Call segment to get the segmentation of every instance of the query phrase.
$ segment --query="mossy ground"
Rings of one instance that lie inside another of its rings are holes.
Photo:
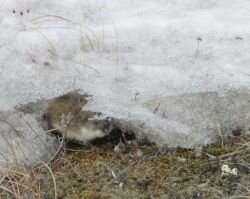
[[[250,195],[247,189],[250,185],[250,154],[249,137],[233,137],[225,139],[223,148],[220,143],[210,145],[203,148],[200,152],[194,149],[186,149],[180,148],[174,149],[170,149],[166,147],[160,150],[155,145],[132,147],[127,147],[125,152],[121,153],[113,153],[114,145],[110,144],[105,144],[100,146],[67,153],[65,157],[58,160],[52,165],[52,169],[56,178],[58,198],[96,198],[163,198],[227,198],[231,196],[237,196]],[[45,198],[53,198],[54,194],[53,181],[49,178],[45,178],[42,189],[46,190]],[[238,175],[232,175],[222,176],[221,164],[227,164],[232,168],[238,168]],[[144,155],[136,156],[139,150]],[[249,146],[242,146],[245,144]]]
[[[192,149],[176,148],[176,149],[164,147],[160,149],[155,145],[143,145],[135,146],[129,145],[125,146],[125,151],[121,153],[114,153],[115,144],[109,143],[96,146],[86,147],[74,147],[74,150],[70,150],[61,158],[50,165],[56,184],[56,190],[51,173],[48,170],[34,169],[34,185],[39,180],[39,189],[40,193],[39,197],[28,197],[31,198],[55,198],[55,189],[57,194],[57,199],[69,199],[88,198],[86,199],[125,198],[147,199],[166,198],[224,198],[237,197],[250,198],[250,136],[238,136],[224,139],[224,147],[220,142],[204,147],[200,150]],[[221,165],[226,164],[231,168],[238,168],[238,175],[233,175],[229,174],[222,177]],[[21,196],[23,196],[22,191],[20,187]],[[30,194],[34,193],[30,190]]]

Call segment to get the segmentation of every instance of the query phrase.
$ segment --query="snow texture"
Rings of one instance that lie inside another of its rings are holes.
[[[92,100],[85,108],[93,111],[97,111],[131,124],[137,131],[142,124],[145,131],[157,141],[171,145],[193,146],[210,142],[208,126],[209,120],[215,121],[217,115],[212,111],[221,109],[227,119],[218,121],[223,128],[231,121],[233,110],[240,107],[242,102],[246,110],[240,116],[241,120],[232,120],[233,124],[239,123],[243,119],[243,123],[249,120],[249,101],[245,98],[250,95],[247,89],[250,83],[250,22],[250,2],[246,0],[203,0],[157,0],[122,0],[118,1],[106,0],[63,0],[59,1],[51,0],[5,0],[1,2],[0,13],[0,110],[11,110],[15,105],[45,98],[49,99],[75,89],[79,89],[94,96]],[[195,118],[200,118],[200,114],[194,115],[201,110],[211,118],[203,122],[197,122]],[[203,92],[209,97],[198,108],[195,102],[200,101]],[[230,114],[225,114],[228,108],[222,105],[223,100],[227,100]],[[215,100],[218,107],[211,108],[207,103],[211,103]],[[191,108],[185,101],[194,99]],[[165,110],[171,116],[161,117]],[[230,103],[231,95],[236,96],[232,99],[237,105]],[[193,137],[187,140],[183,138],[189,135]],[[192,126],[192,121],[196,121],[196,126]],[[180,98],[184,106],[179,105]],[[154,110],[160,104],[158,112]],[[232,130],[227,128],[224,132]]]
[[[0,124],[0,168],[8,168],[21,163],[27,165],[35,164],[39,161],[46,161],[53,156],[58,145],[55,141],[55,137],[50,136],[50,135],[45,133],[33,115],[29,114],[20,114],[17,112],[1,112]]]

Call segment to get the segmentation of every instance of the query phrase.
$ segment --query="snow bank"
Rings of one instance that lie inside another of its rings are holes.
[[[52,157],[55,153],[56,149],[58,145],[55,138],[44,132],[39,123],[35,119],[34,115],[28,114],[20,114],[17,112],[1,112],[0,123],[0,168],[6,168],[14,166],[20,163],[28,165],[35,163],[38,161],[46,161]]]
[[[51,0],[37,1],[10,0],[2,2],[0,10],[0,107],[1,111],[12,109],[15,105],[44,98],[51,98],[75,89],[80,89],[94,96],[92,101],[87,108],[129,122],[139,121],[132,126],[145,123],[145,131],[162,142],[171,143],[175,140],[174,144],[192,146],[200,143],[209,133],[204,123],[196,122],[196,126],[190,127],[193,120],[186,115],[178,112],[178,104],[172,103],[171,117],[160,119],[158,114],[152,113],[152,108],[158,104],[159,99],[164,99],[161,104],[168,103],[169,98],[178,100],[182,97],[183,103],[190,98],[188,93],[200,96],[201,92],[216,92],[221,96],[229,90],[248,87],[250,83],[250,70],[249,66],[250,58],[250,24],[250,2],[246,0],[211,0],[205,1],[193,0],[189,1],[179,0],[175,1],[129,0],[113,1],[109,0],[95,1],[66,0],[60,1]],[[193,143],[191,138],[188,144],[182,140],[182,133],[197,138]],[[199,118],[198,109],[193,113],[191,108],[190,117]],[[249,112],[249,102],[244,101],[244,105]],[[204,107],[210,108],[206,104],[200,109],[204,112]],[[245,88],[244,92],[248,97],[249,93]],[[241,107],[231,105],[232,109]],[[210,103],[209,97],[204,103]],[[22,10],[24,15],[19,15]],[[186,105],[181,108],[186,110]],[[188,124],[183,121],[188,119]],[[217,96],[211,95],[217,100]],[[245,95],[240,92],[239,96]],[[223,111],[227,111],[225,106]]]

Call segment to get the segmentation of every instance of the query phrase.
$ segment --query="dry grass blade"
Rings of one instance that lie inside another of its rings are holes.
[[[40,198],[41,192],[38,186],[38,189],[37,186],[37,180],[33,175],[35,170],[34,169],[35,167],[31,169],[31,170],[24,165],[23,164],[19,164],[18,166],[19,170],[14,170],[9,168],[5,173],[7,174],[2,177],[2,178],[0,182],[1,188],[7,193],[5,194],[11,193],[14,197],[15,198],[26,198],[23,196],[27,195],[31,198]],[[1,168],[2,171],[5,168]]]
[[[50,133],[58,130],[56,129],[52,129],[44,131],[46,133]]]
[[[22,136],[22,133],[14,127],[14,126],[4,119],[0,119],[0,122],[2,122],[6,124],[11,127],[14,131],[19,137]]]
[[[94,50],[94,45],[93,45],[91,40],[87,33],[84,31],[84,33],[90,45],[92,50]]]
[[[20,114],[20,117],[31,130],[40,140],[41,142],[47,150],[51,155],[53,154],[49,149],[49,147],[47,145],[42,139],[37,131],[32,127],[28,121],[26,121]]]
[[[118,34],[116,25],[113,19],[112,22],[114,26],[115,33],[116,39],[116,65],[118,65],[118,56],[119,52],[118,45]]]
[[[91,29],[86,26],[81,25],[81,29],[80,32],[82,33],[83,32],[83,28],[85,28],[92,36],[93,34],[93,36],[95,39],[97,43],[98,49],[99,47],[99,42],[100,44],[98,37]],[[85,34],[86,34],[86,33],[84,30]]]
[[[250,187],[247,187],[242,184],[238,183],[234,183],[240,187],[242,187],[244,189],[250,194]]]
[[[21,198],[19,186],[21,184],[18,183],[16,178],[13,178],[13,180],[9,180],[10,183],[11,181],[11,184],[15,193],[15,197],[18,199],[20,199]]]
[[[8,192],[9,193],[10,193],[15,196],[15,193],[10,190],[7,188],[0,185],[0,189],[4,189],[3,190]]]
[[[100,72],[98,71],[94,68],[90,66],[76,61],[72,60],[72,62],[77,64],[80,65],[81,65],[88,68],[93,70],[94,71],[99,75],[100,75]]]
[[[57,18],[61,20],[63,20],[69,22],[73,22],[71,20],[64,17],[63,17],[56,15],[43,15],[45,16],[40,16],[32,19],[31,22],[36,21],[36,20],[50,17],[53,18]]]
[[[56,49],[54,45],[43,33],[38,30],[35,30],[41,35],[42,35],[43,38],[48,42],[51,47],[52,50],[49,51],[51,52],[53,56],[57,57],[57,53]]]
[[[6,137],[2,134],[1,135],[6,142],[10,148],[15,158],[14,158],[16,165],[18,165],[17,156],[15,151],[13,147]]]
[[[50,167],[45,163],[44,162],[40,162],[41,164],[45,166],[50,173],[53,180],[54,188],[54,198],[57,199],[57,187],[55,177]]]

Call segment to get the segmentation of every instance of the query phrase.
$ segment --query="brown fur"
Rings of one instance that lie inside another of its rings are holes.
[[[48,105],[47,112],[48,120],[50,128],[54,128],[60,133],[62,133],[64,129],[62,122],[62,116],[67,117],[69,114],[72,115],[72,119],[68,125],[67,132],[67,139],[79,141],[83,143],[87,143],[93,139],[102,137],[109,133],[111,129],[110,123],[106,120],[102,120],[94,119],[97,113],[88,111],[82,111],[82,107],[86,105],[88,101],[87,98],[90,96],[86,95],[81,95],[76,92],[72,93],[69,93],[65,95],[58,97],[51,101]]]

